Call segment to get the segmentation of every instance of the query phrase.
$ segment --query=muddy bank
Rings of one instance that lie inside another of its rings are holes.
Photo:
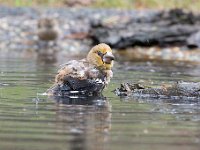
[[[116,95],[121,96],[141,97],[146,98],[164,98],[181,99],[179,98],[188,99],[200,99],[200,82],[184,82],[180,81],[182,82],[178,82],[171,85],[163,85],[159,87],[151,87],[147,86],[137,83],[132,83],[134,84],[128,83],[122,83],[119,88],[115,89],[115,91]]]

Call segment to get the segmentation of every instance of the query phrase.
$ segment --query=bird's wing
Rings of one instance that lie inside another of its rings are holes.
[[[92,66],[85,60],[76,61],[78,60],[72,60],[62,65],[61,68],[56,76],[55,80],[58,85],[61,85],[62,89],[67,90],[65,89],[72,90],[82,90],[99,91],[105,87],[105,85],[107,85],[110,80],[111,74],[107,72],[103,72]]]
[[[70,61],[66,63],[61,66],[61,69],[59,69],[58,74],[57,74],[55,79],[56,83],[60,83],[60,84],[64,83],[67,78],[70,77],[75,78],[81,80],[87,79],[86,70],[88,69],[88,65],[87,65],[88,63],[84,60],[76,61],[78,60],[74,60]]]

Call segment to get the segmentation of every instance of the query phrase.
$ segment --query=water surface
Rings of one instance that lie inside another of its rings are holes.
[[[104,92],[104,97],[93,97],[86,99],[55,99],[42,95],[53,83],[57,68],[55,64],[48,63],[46,64],[38,62],[33,58],[29,59],[15,58],[0,58],[0,149],[13,150],[23,150],[27,149],[32,150],[64,150],[68,149],[75,150],[116,150],[127,149],[170,150],[174,149],[179,150],[199,150],[200,144],[200,102],[194,99],[186,101],[181,100],[159,99],[121,98],[116,96],[112,91],[123,82],[135,82],[139,81],[144,83],[153,85],[168,84],[181,80],[190,81],[200,81],[200,67],[191,65],[179,64],[174,65],[166,63],[125,63],[122,65],[116,64],[114,70],[114,77],[111,83]]]

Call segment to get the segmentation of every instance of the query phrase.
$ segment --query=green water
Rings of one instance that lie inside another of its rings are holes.
[[[88,99],[71,99],[61,100],[49,98],[42,94],[51,86],[57,69],[56,65],[49,63],[45,65],[38,62],[34,59],[10,58],[2,58],[0,61],[0,149],[7,150],[89,150],[130,150],[134,149],[147,150],[199,150],[200,144],[200,102],[194,99],[188,101],[164,99],[118,98],[112,91],[119,86],[121,82],[132,81],[142,81],[149,84],[157,85],[163,83],[170,83],[181,80],[190,81],[200,81],[200,67],[196,66],[192,66],[182,67],[186,65],[177,66],[169,65],[165,63],[161,65],[159,64],[139,63],[128,64],[129,68],[125,68],[127,65],[115,65],[114,72],[114,77],[111,83],[104,92],[105,99],[101,97],[95,97]]]

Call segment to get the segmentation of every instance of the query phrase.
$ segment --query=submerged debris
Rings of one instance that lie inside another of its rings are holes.
[[[140,84],[136,83],[130,84],[132,83],[122,83],[120,87],[115,89],[115,92],[117,96],[125,96],[142,97],[161,98],[200,98],[200,82],[186,82],[180,81],[182,82],[178,82],[171,85],[165,85],[158,87],[146,87]]]

